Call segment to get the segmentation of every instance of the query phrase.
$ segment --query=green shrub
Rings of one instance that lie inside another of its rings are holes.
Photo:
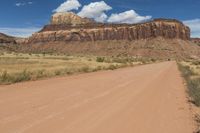
[[[54,72],[56,76],[58,76],[62,74],[61,70],[57,70]]]

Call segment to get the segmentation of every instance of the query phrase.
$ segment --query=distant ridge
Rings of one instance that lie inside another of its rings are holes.
[[[16,44],[15,37],[9,36],[5,34],[1,33],[0,34],[0,44],[7,43],[5,44],[10,43]]]

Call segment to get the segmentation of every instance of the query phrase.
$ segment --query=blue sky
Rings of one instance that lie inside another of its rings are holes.
[[[74,5],[69,2],[74,0],[68,0],[68,4],[66,0],[6,0],[1,1],[0,8],[0,19],[1,17],[0,26],[0,31],[11,35],[20,36],[28,36],[42,28],[45,24],[49,23],[52,13],[56,11],[60,12],[65,11],[71,10],[81,16],[85,17],[89,17],[99,21],[121,23],[119,22],[131,23],[135,23],[143,21],[147,21],[151,19],[158,18],[174,18],[182,21],[186,24],[190,26],[192,30],[192,37],[200,37],[200,0],[123,0],[119,1],[115,0],[104,0],[104,2],[96,0],[75,0],[76,2],[78,1],[80,5]],[[95,11],[88,11],[92,5],[95,7]],[[65,4],[65,5],[61,7],[61,4]]]

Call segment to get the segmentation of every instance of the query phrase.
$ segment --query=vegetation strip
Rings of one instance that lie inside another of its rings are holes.
[[[191,98],[191,102],[195,104],[195,105],[199,107],[200,105],[200,76],[198,72],[197,74],[194,70],[194,66],[197,69],[199,69],[200,63],[199,61],[192,61],[194,62],[189,62],[188,65],[184,65],[184,63],[178,63],[179,68],[182,73],[182,74],[186,81],[188,89],[188,92]]]
[[[47,54],[30,54],[10,53],[1,53],[0,56],[0,84],[9,84],[26,81],[58,76],[65,75],[70,75],[80,73],[84,73],[93,72],[101,70],[113,70],[124,67],[130,66],[134,66],[140,64],[145,64],[153,62],[157,61],[156,60],[151,58],[147,58],[125,57],[108,57],[84,56],[71,56],[67,55]]]

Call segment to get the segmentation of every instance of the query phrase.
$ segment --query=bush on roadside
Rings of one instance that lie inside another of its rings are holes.
[[[4,71],[0,77],[0,82],[3,83],[17,83],[18,82],[31,80],[31,73],[25,70],[24,71],[19,73],[13,74],[12,75],[7,73],[7,71]]]
[[[87,66],[84,67],[79,70],[79,72],[87,72],[85,73],[90,72],[90,68]]]
[[[17,83],[15,82],[27,81],[31,79],[31,75],[30,72],[29,72],[26,70],[23,71],[23,72],[16,74],[17,75],[13,77],[13,81],[11,82]]]

